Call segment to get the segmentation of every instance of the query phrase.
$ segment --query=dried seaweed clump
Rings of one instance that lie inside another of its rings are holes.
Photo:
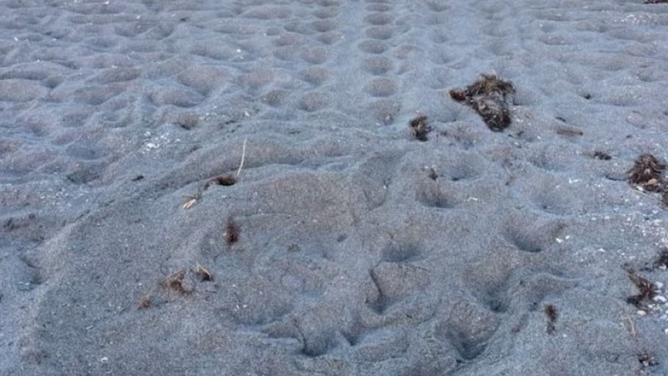
[[[556,329],[555,324],[557,320],[558,316],[558,312],[555,306],[551,304],[549,304],[544,307],[544,312],[547,317],[548,321],[547,326],[547,330],[546,330],[548,334],[552,334],[554,333]]]
[[[420,141],[428,141],[427,134],[432,130],[427,121],[427,116],[422,115],[416,117],[410,121],[409,125],[415,138]]]
[[[649,306],[656,294],[656,286],[648,280],[642,276],[638,275],[634,269],[628,269],[627,271],[628,275],[631,280],[639,290],[639,294],[634,295],[627,298],[627,303],[635,305],[638,309],[645,310],[649,310]]]
[[[152,303],[150,294],[145,294],[147,295],[143,295],[139,300],[138,305],[138,309],[145,309],[150,308],[150,307]]]
[[[449,91],[450,98],[458,102],[463,102],[475,110],[483,119],[491,131],[502,131],[510,125],[511,121],[510,111],[508,105],[510,97],[515,91],[514,87],[511,82],[502,80],[495,75],[483,75],[479,79],[465,89],[453,89]]]
[[[184,281],[186,274],[186,269],[180,269],[180,270],[169,276],[162,282],[162,286],[170,291],[172,291],[184,295],[190,294],[192,291],[185,287]]]
[[[655,267],[661,269],[667,269],[668,267],[668,248],[662,248],[657,258],[654,263]]]
[[[629,172],[629,183],[638,187],[646,191],[659,192],[663,191],[664,185],[662,177],[662,173],[666,166],[658,162],[657,158],[649,154],[643,154],[635,162],[634,167]]]

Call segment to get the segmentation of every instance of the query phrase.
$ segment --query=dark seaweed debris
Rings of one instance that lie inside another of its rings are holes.
[[[549,304],[544,307],[544,312],[546,315],[548,319],[547,328],[547,330],[546,330],[548,334],[552,334],[554,333],[556,329],[555,324],[557,320],[558,316],[558,312],[555,306],[551,304]]]
[[[655,285],[645,278],[637,274],[634,269],[628,269],[627,272],[628,276],[638,289],[640,293],[627,298],[627,302],[634,305],[640,309],[647,310],[649,305],[652,301],[655,296],[655,292],[656,288]]]
[[[428,120],[427,116],[422,115],[416,117],[410,121],[409,125],[415,138],[420,141],[428,141],[427,134],[432,130],[427,121]]]
[[[240,237],[240,229],[232,217],[228,217],[226,225],[226,243],[229,248],[234,244],[238,242]]]
[[[458,102],[463,102],[475,110],[483,119],[491,131],[502,131],[510,125],[511,121],[510,111],[508,107],[509,98],[515,91],[514,87],[511,82],[505,81],[500,79],[495,75],[483,75],[479,79],[465,89],[453,89],[449,91],[450,98]]]
[[[658,162],[657,158],[649,154],[642,155],[636,160],[633,168],[629,170],[629,184],[636,185],[647,191],[658,192],[663,191],[663,184],[662,173],[666,166]]]
[[[432,180],[435,181],[437,180],[439,176],[435,170],[434,168],[430,168],[429,171],[428,177]]]
[[[654,263],[655,267],[664,269],[668,268],[668,248],[663,248],[660,252],[658,257],[657,258]]]
[[[612,158],[608,153],[601,151],[595,151],[593,155],[594,158],[600,160],[609,160]]]

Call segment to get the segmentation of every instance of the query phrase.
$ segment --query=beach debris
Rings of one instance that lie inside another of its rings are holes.
[[[665,247],[661,249],[661,250],[658,257],[657,258],[654,263],[655,267],[660,269],[665,270],[668,268],[668,248]]]
[[[610,160],[612,157],[607,153],[602,151],[598,151],[598,150],[593,153],[593,157],[596,159],[601,160]]]
[[[651,272],[657,270],[657,269],[662,270],[668,270],[668,247],[664,247],[660,249],[657,255],[652,261],[646,262],[643,265],[639,270],[642,271]],[[656,288],[660,289],[664,286],[659,282],[656,283]]]
[[[550,335],[554,333],[556,329],[555,324],[557,320],[558,316],[558,312],[555,306],[551,304],[548,304],[544,306],[544,310],[543,310],[548,319],[546,332]]]
[[[246,152],[246,149],[247,139],[244,139],[243,145],[242,148],[242,155],[238,170],[237,171],[236,176],[238,177],[240,174],[244,164]]]
[[[569,136],[580,136],[584,135],[584,132],[578,129],[567,127],[560,126],[555,129],[555,131],[558,135]]]
[[[137,175],[131,180],[134,182],[139,181],[144,179],[144,176],[140,174],[138,175]]]
[[[668,0],[645,0],[644,4],[653,4],[668,3]]]
[[[147,294],[140,297],[138,304],[138,309],[146,309],[150,307],[152,302],[151,299],[151,295],[149,294]]]
[[[240,174],[243,167],[245,158],[246,150],[247,139],[245,139],[243,143],[242,150],[242,154],[239,166],[235,176],[230,174],[226,175],[219,175],[211,178],[207,180],[202,190],[208,189],[212,185],[232,186],[237,183]]]
[[[169,290],[183,295],[189,295],[192,291],[186,288],[184,284],[184,280],[186,275],[186,269],[180,269],[163,280],[161,284],[163,287]]]
[[[213,276],[211,272],[210,271],[199,264],[197,264],[195,271],[195,273],[201,281],[213,281]]]
[[[640,189],[644,191],[658,192],[663,191],[663,185],[662,173],[665,169],[666,166],[658,161],[657,158],[650,154],[642,154],[635,162],[634,167],[628,171],[629,175],[628,179],[629,183],[636,186]]]
[[[453,89],[449,91],[450,98],[458,102],[463,102],[475,110],[483,119],[491,131],[499,132],[502,131],[510,125],[511,121],[510,111],[508,107],[509,98],[515,91],[513,84],[509,81],[505,81],[499,78],[495,74],[489,75],[483,74],[478,80],[464,89]]]
[[[638,289],[640,293],[627,298],[627,303],[635,305],[640,310],[645,311],[649,311],[651,305],[656,294],[656,286],[648,280],[640,275],[633,269],[630,267],[627,271],[628,276]]]
[[[200,197],[201,199],[201,195],[202,194],[198,193],[197,194],[185,196],[185,200],[186,199],[182,205],[182,208],[186,210],[190,209],[197,201]]]
[[[427,116],[421,115],[412,119],[409,123],[411,129],[414,137],[418,140],[423,142],[428,140],[427,135],[433,129],[429,125]]]
[[[225,233],[227,246],[230,247],[234,244],[238,242],[240,237],[240,229],[232,217],[228,217],[226,225],[226,231]]]
[[[646,351],[643,352],[637,355],[637,358],[641,365],[641,370],[643,370],[648,367],[653,366],[655,366],[659,364],[658,362],[653,355]]]
[[[433,167],[430,167],[428,176],[431,180],[435,181],[437,180],[439,176]]]
[[[634,321],[633,320],[630,316],[627,315],[626,318],[629,323],[629,332],[631,336],[633,339],[637,339],[637,332]]]
[[[247,139],[244,139],[242,150],[242,154],[240,163],[236,175],[229,174],[225,175],[220,175],[212,177],[208,179],[200,190],[195,194],[186,196],[186,200],[181,207],[186,210],[190,208],[202,197],[202,193],[207,190],[210,186],[215,185],[230,186],[236,184],[239,176],[243,167],[245,158],[246,150]]]

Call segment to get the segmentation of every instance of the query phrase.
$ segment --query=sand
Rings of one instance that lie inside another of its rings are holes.
[[[643,153],[668,162],[668,4],[645,4],[640,0],[520,1],[150,0],[4,0],[0,6],[0,375],[414,375],[668,375],[668,323],[664,299],[668,273],[657,258],[668,244],[667,211],[658,192],[643,191],[627,181],[628,172]],[[450,90],[467,88],[485,73],[513,83],[506,103],[512,123],[493,132],[473,108],[450,98]],[[653,285],[637,305],[628,299],[640,293],[628,269]],[[408,124],[418,116],[426,116],[424,141],[417,139]]]

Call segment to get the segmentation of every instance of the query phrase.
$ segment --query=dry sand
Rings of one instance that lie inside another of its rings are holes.
[[[653,263],[668,241],[667,214],[659,193],[639,192],[624,179],[636,159],[645,152],[668,161],[668,4],[643,4],[642,0],[540,1],[178,0],[2,0],[0,8],[0,375],[414,375],[668,375],[668,325],[663,304],[646,301],[646,316],[626,300],[639,292],[625,270],[630,267],[655,284],[659,301],[668,283],[668,273]],[[470,85],[482,74],[493,74],[514,84],[510,128],[493,133],[472,109],[449,98],[449,90]],[[417,115],[426,115],[432,130],[424,143],[412,136],[408,123]],[[245,160],[236,185],[205,185],[211,177],[237,174],[245,140]]]

